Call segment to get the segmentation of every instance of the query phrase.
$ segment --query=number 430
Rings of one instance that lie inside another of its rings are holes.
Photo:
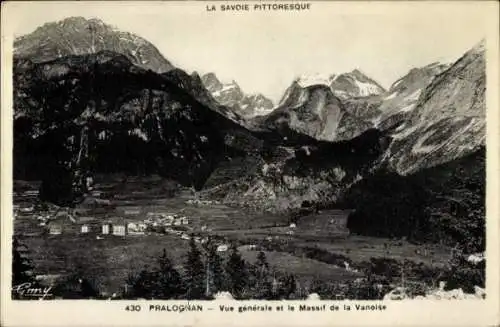
[[[139,305],[127,305],[125,309],[127,311],[137,311],[135,312],[141,311],[141,306]]]

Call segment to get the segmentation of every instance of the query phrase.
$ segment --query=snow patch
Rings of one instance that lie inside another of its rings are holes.
[[[394,139],[403,139],[410,135],[414,132],[419,129],[420,126],[419,123],[408,128],[402,130],[401,132],[393,134],[390,136]]]
[[[222,90],[221,88],[221,92],[223,92],[233,89],[237,87],[237,86],[234,82],[232,83],[223,85]]]
[[[400,79],[394,83],[392,84],[391,89],[393,89],[397,87],[397,86],[403,82],[403,78]]]
[[[418,100],[422,91],[422,89],[418,89],[407,97],[406,96],[407,101],[414,101]]]
[[[378,116],[371,121],[375,128],[378,128],[382,120],[382,116],[380,115]]]
[[[409,105],[408,105],[400,109],[399,112],[408,112],[415,108],[415,104],[411,104]]]
[[[313,74],[311,75],[302,75],[296,80],[298,84],[302,87],[306,87],[314,85],[323,85],[330,86],[333,77],[325,74]]]
[[[338,97],[349,97],[349,93],[343,90],[332,90],[334,95]]]
[[[395,132],[399,132],[403,130],[404,130],[405,126],[406,126],[406,122],[403,123],[395,129]]]
[[[224,93],[234,89],[238,87],[237,86],[235,83],[231,83],[229,84],[223,84],[222,88],[218,90],[213,92],[212,94],[214,97],[218,97],[222,95],[222,93]]]
[[[257,116],[261,116],[266,115],[272,112],[275,109],[271,108],[271,109],[263,107],[258,107],[254,109],[254,115]]]
[[[384,98],[384,100],[389,100],[395,98],[398,94],[400,92],[392,92],[391,94]]]
[[[354,80],[356,85],[359,90],[359,95],[362,96],[377,95],[383,92],[382,91],[377,85],[370,83],[362,82],[356,79]]]
[[[472,120],[460,130],[455,132],[452,137],[449,138],[440,143],[436,144],[428,145],[424,146],[423,143],[430,137],[434,135],[438,131],[431,129],[425,133],[422,137],[420,137],[412,149],[412,153],[416,154],[421,153],[426,154],[424,153],[429,153],[437,149],[441,148],[457,139],[471,128],[472,128],[474,124],[474,120]]]

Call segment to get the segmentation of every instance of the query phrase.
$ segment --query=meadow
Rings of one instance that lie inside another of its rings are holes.
[[[296,228],[289,227],[290,217],[285,215],[259,214],[247,212],[240,208],[227,206],[214,201],[203,204],[186,204],[194,196],[189,189],[180,189],[171,183],[157,180],[132,179],[120,177],[113,180],[97,181],[96,190],[101,193],[101,197],[109,201],[110,205],[89,209],[85,218],[97,221],[120,214],[127,207],[139,208],[139,212],[126,218],[131,221],[142,221],[148,212],[165,212],[181,214],[189,218],[188,232],[210,235],[227,244],[234,242],[239,245],[256,245],[265,252],[270,267],[275,271],[294,274],[301,281],[343,282],[363,277],[363,270],[347,270],[344,263],[348,262],[353,267],[360,266],[374,258],[389,259],[400,261],[407,260],[432,267],[442,267],[448,260],[450,249],[446,247],[414,244],[407,241],[352,235],[337,235],[315,229],[313,224],[298,224]],[[187,254],[189,241],[172,234],[151,233],[124,236],[106,235],[97,238],[98,233],[81,234],[77,232],[51,235],[42,227],[37,225],[35,217],[36,213],[18,215],[14,222],[15,234],[29,250],[29,255],[39,275],[65,275],[77,272],[82,275],[92,277],[103,293],[123,292],[128,275],[137,273],[146,266],[152,265],[165,248],[176,269],[181,270]],[[249,263],[255,263],[258,251],[241,248],[241,256]],[[220,252],[223,258],[227,256],[227,252]]]

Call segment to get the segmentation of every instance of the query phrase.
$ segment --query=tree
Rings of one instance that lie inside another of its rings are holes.
[[[132,274],[128,276],[126,283],[127,286],[125,291],[124,298],[141,298],[152,299],[155,280],[155,276],[153,276],[152,272],[147,269],[147,266],[136,275]]]
[[[163,299],[177,298],[184,293],[185,289],[181,276],[177,270],[173,266],[164,249],[162,254],[157,262],[158,267],[153,271],[153,275],[156,279],[154,285],[157,289],[152,292],[154,298]]]
[[[274,295],[275,297],[280,298],[288,299],[289,298],[295,293],[296,289],[296,281],[294,275],[290,274],[286,274],[278,278],[277,283],[277,288],[275,285]]]
[[[33,266],[30,260],[26,256],[27,249],[24,245],[20,243],[16,236],[13,239],[13,245],[12,249],[13,253],[12,264],[12,286],[17,285],[29,282],[33,282]]]
[[[56,257],[63,257],[68,267],[71,267],[71,272],[61,280],[63,281],[58,282],[53,291],[54,296],[66,299],[83,299],[98,298],[101,296],[99,286],[102,277],[105,276],[105,270],[99,265],[95,265],[89,264],[88,259],[83,258],[74,254],[68,254],[68,248],[61,246],[55,251]],[[99,262],[103,257],[102,251],[97,247],[90,250],[87,254],[88,258],[92,258],[93,262]]]
[[[266,252],[260,251],[257,256],[257,260],[256,264],[259,269],[261,275],[268,271],[269,267],[265,253]]]
[[[480,252],[484,251],[486,246],[485,239],[485,166],[486,168],[484,151],[480,151],[474,155],[459,161],[453,171],[449,173],[446,180],[442,181],[430,191],[431,195],[425,210],[427,215],[430,217],[429,221],[432,231],[439,231],[439,241],[446,241],[451,244],[458,242],[466,253]]]
[[[73,273],[67,277],[53,289],[52,293],[53,293],[55,297],[60,297],[64,299],[86,299],[99,298],[100,294],[99,290],[95,283],[92,279],[81,276],[81,274],[77,273]]]
[[[297,282],[294,275],[292,274],[291,274],[287,276],[285,286],[285,297],[288,298],[294,297],[297,289]]]
[[[187,260],[184,266],[185,274],[185,281],[187,292],[187,299],[200,299],[204,298],[205,288],[205,273],[203,264],[201,260],[201,253],[197,247],[193,236],[191,236],[189,245],[190,249],[187,255]]]
[[[231,244],[231,252],[228,260],[226,266],[226,271],[228,275],[229,279],[229,284],[231,293],[235,296],[241,296],[242,292],[247,284],[247,274],[244,260],[242,259],[240,254],[235,244]]]
[[[272,296],[272,279],[269,273],[269,265],[264,251],[260,251],[257,256],[257,260],[255,265],[256,275],[256,283],[255,287],[257,288],[256,293],[257,298],[264,298],[266,299]]]
[[[18,239],[14,236],[12,251],[13,255],[12,260],[12,287],[13,287],[11,295],[13,299],[24,299],[27,297],[22,297],[16,290],[15,292],[15,287],[29,282],[31,288],[39,288],[40,286],[38,282],[34,279],[33,274],[33,265],[31,261],[27,257],[28,250],[25,245],[20,243]]]
[[[127,280],[127,284],[130,288],[125,296],[129,298],[163,299],[178,298],[184,294],[185,290],[181,276],[173,266],[164,248],[162,255],[158,258],[154,267],[150,268],[146,266],[140,273],[135,276],[129,276]]]
[[[217,254],[216,249],[217,248],[215,244],[208,244],[207,247],[207,258],[208,286],[207,295],[223,290],[225,287],[225,275],[223,267],[223,262],[221,257]]]

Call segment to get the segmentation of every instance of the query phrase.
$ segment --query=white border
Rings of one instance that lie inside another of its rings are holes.
[[[145,325],[150,326],[194,326],[228,325],[247,326],[315,326],[338,325],[359,326],[363,325],[378,326],[394,325],[423,326],[434,325],[469,326],[500,325],[499,308],[499,260],[498,256],[499,242],[499,183],[498,179],[500,146],[499,141],[499,75],[498,2],[437,2],[427,1],[395,3],[387,2],[376,2],[336,3],[341,7],[356,11],[362,10],[387,11],[411,11],[412,6],[443,6],[443,24],[446,24],[446,12],[453,4],[453,10],[467,10],[468,5],[484,7],[484,18],[488,23],[486,46],[487,50],[487,243],[487,300],[440,301],[420,300],[387,302],[379,301],[322,301],[321,304],[337,303],[341,306],[346,303],[384,303],[387,307],[386,311],[364,312],[354,311],[302,313],[297,312],[249,313],[219,313],[217,303],[201,302],[205,307],[213,307],[213,311],[180,313],[149,312],[145,309],[149,303],[138,301],[93,301],[89,300],[75,301],[31,301],[15,302],[10,300],[12,205],[12,77],[12,32],[9,28],[9,22],[15,20],[10,7],[20,3],[2,3],[2,52],[1,81],[2,85],[1,148],[1,260],[2,264],[1,293],[1,326],[96,326],[120,325],[127,326]],[[133,313],[124,310],[126,304],[143,304],[143,312]],[[161,2],[150,3],[134,3],[139,7],[151,5],[169,5]],[[186,303],[182,301],[153,301],[157,303]],[[190,1],[189,5],[205,7],[206,3],[200,2],[194,4]],[[93,6],[97,2],[79,2],[78,4]],[[281,303],[265,301],[260,303],[276,305]],[[110,6],[124,4],[119,2],[110,2]],[[67,5],[78,5],[69,2],[58,2]],[[260,301],[244,301],[246,305]],[[231,302],[235,307],[243,302]],[[299,301],[284,302],[297,305]],[[316,7],[323,2],[313,2]],[[473,26],[462,26],[465,30]]]

